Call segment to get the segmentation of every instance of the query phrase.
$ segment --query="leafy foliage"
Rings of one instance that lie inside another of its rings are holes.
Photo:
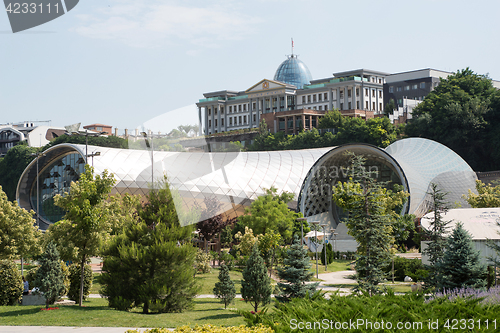
[[[81,267],[80,286],[80,298],[78,304],[82,305],[83,298],[84,278],[84,265],[90,256],[99,254],[100,247],[110,232],[110,227],[105,202],[115,181],[113,176],[105,170],[102,175],[94,175],[94,169],[86,164],[85,170],[80,176],[80,181],[71,183],[70,192],[63,195],[55,195],[55,204],[67,211],[63,220],[49,227],[49,230],[60,247],[71,250],[71,253],[65,251],[65,255],[71,256],[79,262]]]
[[[97,136],[99,137],[88,136],[87,139],[88,145],[91,145],[105,147],[125,149],[128,149],[128,141],[122,138],[110,135],[111,136]],[[85,145],[86,141],[85,135],[62,135],[50,141],[46,146],[43,147],[42,151],[44,151],[51,147],[62,143],[66,143],[81,144]]]
[[[267,275],[267,270],[264,261],[260,255],[257,245],[254,245],[251,256],[248,260],[245,268],[243,272],[243,279],[241,285],[241,289],[242,297],[246,302],[250,302],[254,308],[257,313],[259,304],[265,305],[270,303],[272,291],[270,278]]]
[[[423,137],[437,141],[443,144],[459,154],[474,170],[487,171],[500,169],[500,155],[497,148],[500,141],[498,126],[500,118],[500,92],[494,88],[488,76],[477,74],[467,68],[450,75],[447,79],[442,79],[439,85],[425,97],[424,101],[414,109],[412,121],[405,127],[406,135]]]
[[[478,194],[473,193],[469,188],[468,195],[464,197],[469,205],[474,208],[479,208],[500,207],[500,185],[494,186],[490,184],[484,184],[481,180],[476,180],[476,189]]]
[[[253,230],[246,226],[245,227],[245,232],[243,235],[239,231],[235,236],[235,237],[240,243],[236,246],[235,247],[236,249],[241,255],[246,256],[251,254],[253,249],[254,245],[258,243],[258,237],[254,236],[253,231]]]
[[[9,201],[15,201],[16,191],[19,180],[23,172],[28,165],[36,157],[30,154],[37,153],[37,149],[33,147],[29,147],[24,144],[19,144],[8,150],[7,154],[0,161],[0,184],[7,195]]]
[[[423,265],[421,260],[417,259],[410,259],[398,256],[394,256],[394,276],[396,281],[404,281],[404,278],[407,276],[411,277],[413,281],[422,281],[424,277],[428,274]],[[388,275],[392,270],[392,263],[385,267],[385,271]]]
[[[175,328],[174,332],[181,333],[273,333],[274,331],[270,328],[262,325],[258,325],[254,327],[247,327],[243,325],[239,326],[225,327],[212,325],[210,324],[206,324],[202,326],[197,325],[193,328],[187,325]],[[146,329],[145,331],[139,330],[127,330],[126,333],[170,333],[171,331],[165,328],[155,328],[153,329]]]
[[[205,274],[211,272],[210,258],[210,254],[205,252],[200,249],[198,249],[196,253],[196,256],[194,261],[194,265],[197,273]]]
[[[69,299],[74,301],[78,304],[79,300],[80,290],[80,282],[81,268],[80,264],[74,263],[69,268],[69,274],[70,286],[67,294]],[[84,277],[83,300],[85,300],[90,295],[90,291],[92,287],[93,278],[93,274],[90,265],[85,264],[84,273]]]
[[[34,226],[35,222],[33,218],[33,212],[29,212],[18,206],[17,202],[10,202],[0,186],[0,259],[17,259],[23,257],[33,257],[41,254],[41,248],[39,245],[39,239],[42,233]]]
[[[138,208],[138,220],[134,223],[126,225],[122,233],[113,239],[104,253],[103,273],[101,277],[103,285],[101,293],[108,297],[109,306],[117,309],[124,310],[139,306],[143,306],[143,313],[156,312],[179,312],[191,306],[192,302],[197,290],[194,278],[194,260],[196,249],[189,243],[193,229],[190,225],[181,228],[178,215],[175,208],[174,198],[166,181],[159,189],[151,190],[148,195],[148,201]]]
[[[221,209],[222,205],[217,199],[216,197],[208,197],[204,199],[205,206],[205,210],[203,210],[200,217],[201,221],[197,223],[197,227],[201,235],[208,241],[210,241],[227,226],[234,223],[234,219],[230,219],[218,213]]]
[[[250,208],[245,208],[245,215],[240,216],[238,219],[238,224],[252,229],[255,234],[265,234],[272,231],[279,233],[281,235],[285,242],[289,243],[291,240],[294,224],[299,215],[288,208],[287,203],[293,198],[292,194],[285,192],[279,195],[277,193],[277,189],[272,187],[272,188],[266,190],[266,194],[257,198],[251,205]]]
[[[446,250],[442,259],[437,262],[437,269],[440,273],[440,279],[437,286],[438,289],[451,289],[468,287],[477,288],[486,286],[486,267],[480,261],[480,253],[474,247],[471,236],[463,227],[462,223],[457,223],[452,233],[447,239]]]
[[[23,283],[22,278],[18,269],[16,265],[13,261],[9,260],[0,260],[0,306],[9,305],[15,305],[21,297],[23,290]]]
[[[308,294],[313,295],[319,283],[306,284],[305,282],[309,281],[314,274],[309,271],[311,264],[306,250],[299,239],[295,238],[294,242],[287,251],[283,267],[278,268],[278,275],[280,279],[287,282],[280,282],[277,284],[279,292],[276,296],[276,299],[281,302],[287,302],[294,298],[303,298]]]
[[[236,295],[236,290],[233,282],[230,277],[228,268],[226,265],[222,265],[218,276],[219,282],[216,283],[213,292],[216,297],[220,299],[222,303],[224,303],[226,309],[228,304],[232,303]]]
[[[61,267],[59,254],[54,243],[51,242],[47,244],[45,252],[42,255],[39,260],[40,266],[37,272],[34,283],[44,295],[46,299],[46,308],[48,308],[50,304],[53,304],[65,288],[64,283],[65,276]]]

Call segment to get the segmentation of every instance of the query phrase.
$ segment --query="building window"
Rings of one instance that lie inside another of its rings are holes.
[[[360,107],[359,106],[360,102],[358,100],[356,103],[356,108],[359,109]]]
[[[302,104],[303,104],[307,103],[304,101],[306,101],[306,97],[304,96],[302,96]]]
[[[325,105],[324,108],[324,110],[328,110],[328,105]]]
[[[214,123],[215,125],[216,128],[218,125],[218,121],[216,118]]]
[[[366,101],[365,105],[365,109],[368,109],[369,108],[368,103],[368,101]]]
[[[418,89],[418,85],[417,84],[413,84],[415,85],[412,85],[412,89],[414,90]]]
[[[232,125],[232,117],[230,117],[229,120],[229,125]]]
[[[217,129],[216,131],[215,129],[215,134],[218,133]]]
[[[311,101],[311,95],[308,95],[307,98],[307,102],[310,103]]]
[[[398,91],[396,92],[401,92],[402,91],[402,87],[400,86],[399,87],[398,86],[396,90]]]
[[[221,114],[224,114],[224,108],[222,105],[221,110]]]
[[[394,88],[395,87],[391,86],[389,88],[389,93],[393,93],[394,92]]]
[[[375,110],[375,102],[373,102],[372,105],[373,109],[371,110]]]
[[[313,97],[313,102],[316,102],[316,94],[314,94]]]
[[[343,103],[340,103],[340,110],[343,110]]]
[[[379,103],[379,110],[382,110],[382,103]]]
[[[253,117],[253,121],[255,124],[256,120],[256,116],[254,113]]]
[[[351,96],[351,89],[348,89],[347,92],[348,98],[352,97]]]
[[[224,118],[222,118],[221,121],[221,126],[224,126]]]
[[[244,104],[243,107],[243,111],[246,111],[246,104]]]
[[[315,107],[314,105],[313,110],[316,110],[316,106]]]
[[[218,108],[215,108],[214,113],[214,115],[217,115],[218,113]]]
[[[229,109],[229,113],[232,113],[232,106],[230,106]]]
[[[211,109],[208,109],[208,115],[211,116]]]
[[[242,116],[239,116],[238,118],[238,122],[241,126],[242,122]]]
[[[210,118],[208,125],[209,123],[209,127],[213,126],[211,124],[211,120]]]
[[[248,123],[247,122],[247,118],[246,114],[243,118],[244,124]]]
[[[359,88],[356,88],[356,95],[358,98],[359,94]]]
[[[382,81],[379,77],[379,84],[382,84]]]
[[[256,104],[254,101],[253,106],[253,110],[257,109],[256,108]]]
[[[368,89],[365,89],[365,96],[369,96]]]
[[[318,110],[322,110],[322,106],[320,106],[319,105]]]
[[[341,100],[343,97],[343,95],[344,91],[342,90],[340,90],[339,96]]]
[[[409,91],[410,90],[410,86],[408,85],[407,84],[404,88],[405,91]]]
[[[350,111],[351,107],[351,102],[348,102],[348,108]]]
[[[383,91],[379,90],[379,98],[382,98],[382,92]]]
[[[425,82],[421,82],[420,84],[420,88],[423,89],[425,89],[426,85],[426,83]]]
[[[318,101],[322,101],[322,94],[320,94],[322,93],[318,94]]]
[[[324,100],[327,101],[328,99],[328,93],[324,93]]]
[[[238,105],[238,111],[241,112],[242,110],[242,105]]]
[[[375,97],[375,90],[372,90],[372,97]]]
[[[403,105],[402,100],[403,99],[398,99],[398,106],[402,106]]]

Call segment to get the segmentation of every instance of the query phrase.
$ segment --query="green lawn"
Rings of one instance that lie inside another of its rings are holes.
[[[41,306],[0,306],[0,326],[8,325],[38,326],[76,326],[81,327],[85,326],[104,327],[167,327],[171,328],[188,324],[192,326],[210,323],[216,325],[233,326],[245,324],[243,317],[229,310],[224,310],[224,306],[216,299],[195,299],[195,305],[194,309],[180,313],[151,314],[147,315],[142,314],[138,308],[130,312],[120,311],[109,308],[106,299],[90,299],[84,302],[84,307],[72,306],[60,306],[58,310],[44,311],[40,310]],[[238,299],[228,308],[236,308],[242,310],[252,310],[252,306]]]
[[[335,260],[327,266],[327,270],[325,272],[325,266],[320,264],[322,263],[321,262],[319,258],[318,261],[318,272],[319,274],[324,273],[335,272],[340,271],[351,270],[350,265],[352,261],[350,260]],[[316,273],[316,261],[314,260],[310,260],[311,266],[310,271],[314,273]]]

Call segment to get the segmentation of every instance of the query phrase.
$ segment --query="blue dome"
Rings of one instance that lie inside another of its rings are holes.
[[[274,80],[282,82],[293,85],[300,89],[302,89],[304,85],[310,84],[312,77],[308,68],[303,62],[298,59],[296,55],[290,55],[288,59],[281,63],[276,72],[274,78]]]

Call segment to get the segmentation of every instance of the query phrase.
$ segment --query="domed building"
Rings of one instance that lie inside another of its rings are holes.
[[[288,134],[297,134],[301,131],[316,128],[321,118],[328,110],[337,109],[346,116],[370,119],[383,112],[384,98],[383,87],[387,73],[363,69],[333,73],[332,77],[313,80],[310,72],[306,65],[292,53],[278,67],[272,80],[265,78],[244,91],[224,90],[204,93],[204,98],[197,103],[200,126],[200,134],[208,135],[237,130],[257,128],[261,120],[265,121],[270,132],[284,132]]]
[[[305,64],[300,60],[299,60],[297,55],[293,55],[288,56],[287,55],[288,59],[282,62],[275,73],[274,80],[286,83],[295,86],[299,89],[303,89],[304,85],[308,85],[312,79],[311,73]]]

